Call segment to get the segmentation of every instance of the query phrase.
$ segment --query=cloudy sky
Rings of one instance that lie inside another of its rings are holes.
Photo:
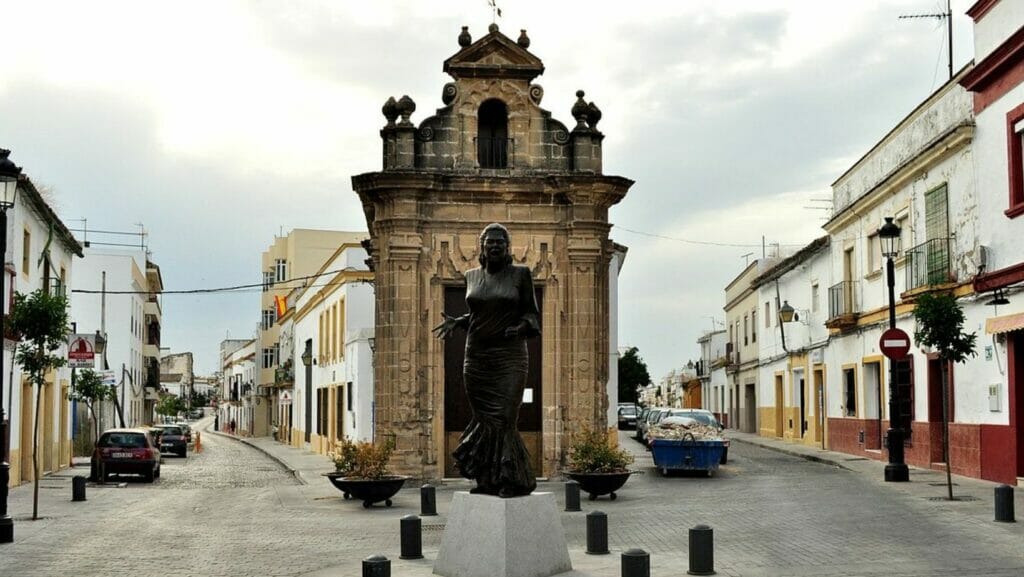
[[[493,16],[486,0],[352,0],[120,2],[0,1],[5,27],[0,78],[0,144],[34,181],[52,190],[55,208],[69,226],[131,231],[142,222],[168,291],[260,282],[260,255],[279,233],[298,227],[365,231],[366,225],[349,177],[380,168],[380,107],[389,96],[410,95],[418,104],[417,123],[441,106],[442,62],[457,51],[460,26],[468,25],[475,40],[485,34]],[[795,248],[820,235],[831,183],[947,77],[944,26],[936,19],[900,20],[899,15],[943,12],[941,0],[695,0],[611,2],[504,0],[499,25],[513,40],[524,27],[547,71],[536,81],[545,87],[544,107],[567,124],[577,88],[603,109],[604,171],[636,180],[630,194],[611,213],[614,240],[631,248],[620,281],[620,344],[638,346],[655,379],[699,355],[695,339],[723,318],[724,287],[767,242]],[[259,319],[259,291],[206,296],[164,296],[163,344],[176,352],[192,350],[202,373],[215,371],[219,340],[250,337]],[[974,0],[953,0],[955,69],[970,61],[973,43],[967,9]]]

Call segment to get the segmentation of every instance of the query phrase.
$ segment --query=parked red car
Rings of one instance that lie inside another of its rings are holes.
[[[91,470],[93,478],[105,483],[113,474],[140,474],[147,483],[160,477],[160,449],[155,446],[146,430],[140,429],[111,429],[103,433],[98,440],[91,459]]]

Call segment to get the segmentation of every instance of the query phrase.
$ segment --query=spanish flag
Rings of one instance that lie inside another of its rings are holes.
[[[283,317],[287,310],[287,305],[286,298],[281,296],[276,295],[274,296],[277,313],[278,318]]]

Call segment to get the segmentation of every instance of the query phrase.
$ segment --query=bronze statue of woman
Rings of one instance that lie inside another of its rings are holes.
[[[457,328],[467,329],[464,368],[464,385],[472,410],[472,418],[453,454],[461,476],[476,480],[477,486],[469,492],[509,497],[528,495],[537,487],[535,477],[530,467],[528,453],[517,428],[518,415],[527,378],[528,358],[526,339],[539,334],[539,320],[531,273],[527,267],[513,264],[508,230],[496,222],[487,226],[480,235],[480,267],[466,272],[468,314],[458,317],[443,314],[445,320],[432,330],[444,340]]]

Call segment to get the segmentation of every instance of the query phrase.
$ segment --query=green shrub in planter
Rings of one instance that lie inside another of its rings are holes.
[[[603,473],[626,472],[633,461],[633,456],[623,449],[613,445],[606,432],[594,430],[588,427],[572,436],[569,468],[571,472],[584,473]]]

